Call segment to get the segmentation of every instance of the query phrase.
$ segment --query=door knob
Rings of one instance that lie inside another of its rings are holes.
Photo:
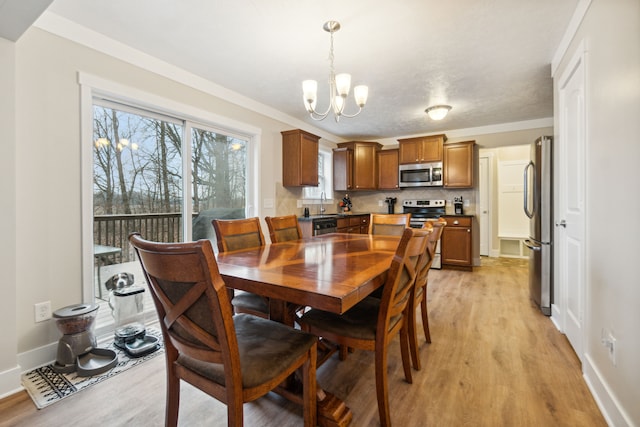
[[[562,220],[558,223],[556,223],[557,228],[558,227],[561,226],[565,228],[566,228],[566,224],[567,225],[565,220],[564,219]]]

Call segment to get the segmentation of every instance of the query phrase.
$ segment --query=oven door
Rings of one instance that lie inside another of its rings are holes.
[[[412,164],[408,165],[399,165],[399,187],[418,187],[431,186],[431,166],[427,164]]]

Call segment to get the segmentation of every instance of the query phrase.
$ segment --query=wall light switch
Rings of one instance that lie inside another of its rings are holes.
[[[264,208],[267,209],[273,209],[274,207],[274,199],[269,198],[265,198],[263,202]]]

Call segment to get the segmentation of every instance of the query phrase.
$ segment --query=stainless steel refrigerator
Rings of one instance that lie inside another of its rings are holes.
[[[530,296],[538,305],[545,316],[551,315],[551,306],[553,302],[553,277],[552,271],[553,249],[553,234],[552,161],[552,137],[544,136],[537,139],[531,146],[531,160],[524,170],[524,212],[530,220],[530,227],[529,238],[525,240],[525,244],[529,249],[529,280]]]

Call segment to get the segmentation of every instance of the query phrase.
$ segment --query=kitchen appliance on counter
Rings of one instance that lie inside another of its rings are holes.
[[[529,256],[529,280],[530,296],[547,316],[551,315],[551,307],[553,300],[552,262],[553,258],[553,231],[552,222],[553,218],[552,193],[552,137],[544,136],[537,139],[531,146],[531,160],[524,169],[524,212],[530,220],[530,237],[523,242],[530,249]]]
[[[397,201],[397,198],[393,197],[388,197],[385,199],[385,203],[387,203],[388,207],[388,214],[394,214],[395,212],[395,205]]]
[[[422,228],[425,222],[436,220],[445,214],[445,200],[438,199],[432,200],[420,200],[411,199],[403,201],[403,213],[411,213],[410,226],[413,228]],[[431,268],[436,269],[441,269],[440,240],[436,244],[435,256]]]
[[[463,200],[462,196],[458,196],[460,197],[454,197],[454,203],[453,201],[454,207],[454,213],[457,215],[463,215]]]
[[[399,165],[399,187],[403,188],[412,187],[443,186],[443,180],[442,176],[443,168],[443,162],[432,162],[434,163],[410,164],[405,164]]]

